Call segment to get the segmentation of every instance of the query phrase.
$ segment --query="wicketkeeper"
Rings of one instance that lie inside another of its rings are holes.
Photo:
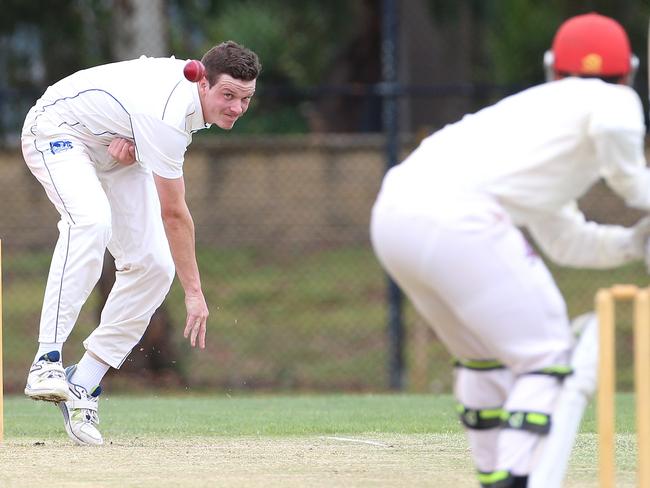
[[[378,258],[457,361],[454,390],[482,487],[560,487],[583,408],[595,388],[597,340],[594,335],[595,321],[589,316],[580,319],[582,335],[575,340],[564,301],[546,265],[527,242],[520,228],[525,228],[546,255],[560,265],[587,268],[608,268],[643,259],[650,231],[650,220],[646,217],[630,228],[588,222],[575,203],[600,178],[631,207],[650,211],[650,176],[644,156],[644,117],[640,98],[630,86],[637,64],[625,31],[615,20],[593,13],[571,18],[561,25],[544,60],[550,81],[504,99],[427,137],[409,157],[387,173],[372,212],[371,239]]]

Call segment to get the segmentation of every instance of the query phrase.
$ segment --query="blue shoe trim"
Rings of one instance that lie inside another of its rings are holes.
[[[67,380],[70,381],[71,378],[76,370],[77,366],[77,364],[73,364],[65,368],[65,375]]]
[[[51,351],[49,352],[44,354],[38,359],[41,360],[45,360],[49,362],[59,362],[60,360],[60,352],[58,351]]]

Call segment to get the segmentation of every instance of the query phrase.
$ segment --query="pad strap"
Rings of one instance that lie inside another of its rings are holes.
[[[457,410],[462,424],[469,429],[476,430],[485,430],[497,428],[502,426],[503,422],[502,418],[504,413],[503,409],[499,407],[490,409],[471,409],[461,404],[457,404]]]
[[[482,488],[510,488],[512,485],[512,478],[509,472],[505,470],[497,470],[499,471],[485,472],[478,472],[478,480]]]
[[[553,365],[555,366],[550,366],[526,373],[530,375],[545,375],[555,377],[563,381],[569,375],[573,374],[573,367],[566,365]]]
[[[551,425],[551,416],[547,414],[536,412],[514,411],[504,411],[501,419],[504,427],[513,429],[522,430],[542,435],[545,435],[549,433]]]
[[[489,371],[499,369],[504,369],[505,367],[502,363],[497,360],[489,359],[484,360],[462,359],[455,359],[453,363],[454,367],[459,367],[472,370],[481,371]]]

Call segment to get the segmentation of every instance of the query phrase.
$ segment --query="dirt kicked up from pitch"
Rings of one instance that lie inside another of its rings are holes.
[[[7,488],[46,486],[50,488],[92,488],[231,487],[429,487],[477,488],[477,484],[469,460],[464,434],[415,435],[375,434],[347,436],[320,436],[281,438],[256,437],[226,438],[213,437],[176,439],[126,438],[108,439],[104,447],[86,448],[72,445],[66,440],[8,439],[0,447],[0,486]],[[596,487],[596,437],[591,434],[582,434],[578,439],[577,454],[572,458],[567,488]],[[619,473],[618,487],[634,487],[634,472],[626,470]],[[626,435],[618,440],[633,449],[633,437]]]

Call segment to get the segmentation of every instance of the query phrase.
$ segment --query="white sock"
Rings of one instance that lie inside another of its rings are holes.
[[[80,360],[74,373],[70,380],[71,383],[84,387],[89,392],[97,386],[99,385],[102,379],[109,369],[110,366],[96,359],[86,352]]]
[[[60,356],[62,351],[63,343],[52,343],[40,342],[39,347],[35,356],[34,362],[38,361],[44,354],[54,351],[58,351]]]

